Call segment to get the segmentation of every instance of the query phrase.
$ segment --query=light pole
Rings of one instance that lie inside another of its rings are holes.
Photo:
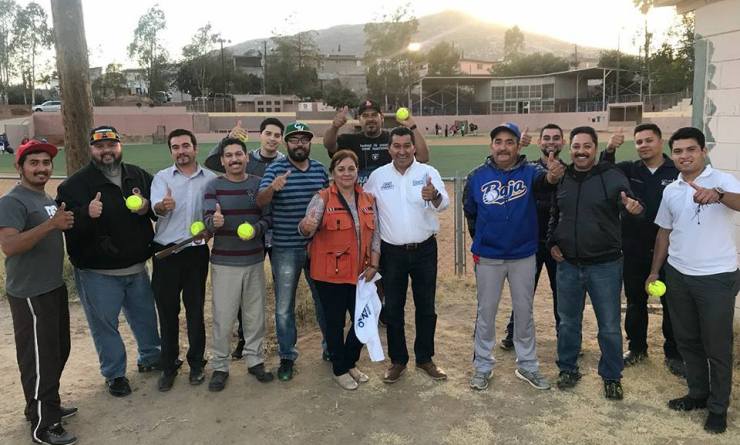
[[[228,43],[232,42],[219,36],[216,40],[220,45],[221,66],[222,82],[222,89],[224,96],[226,93],[226,83],[225,73],[224,50],[224,43]]]
[[[421,43],[415,42],[411,42],[407,47],[407,51],[409,52],[407,72],[408,79],[407,96],[407,106],[413,113],[413,106],[411,96],[411,88],[414,82],[412,80],[412,71],[413,65],[411,57],[414,53],[418,52],[421,48]]]

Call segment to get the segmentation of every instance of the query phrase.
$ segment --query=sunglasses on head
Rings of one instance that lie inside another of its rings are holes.
[[[106,131],[102,132],[97,132],[93,133],[92,138],[93,141],[99,141],[105,139],[111,139],[118,140],[119,138],[116,132],[110,131]]]

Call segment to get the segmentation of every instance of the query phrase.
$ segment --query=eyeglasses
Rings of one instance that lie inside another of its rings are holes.
[[[118,140],[119,138],[117,133],[112,131],[107,131],[103,132],[96,132],[92,134],[92,139],[93,141],[97,141],[105,139],[111,139]]]
[[[306,144],[311,142],[311,138],[309,137],[291,137],[287,139],[287,142],[294,144]]]

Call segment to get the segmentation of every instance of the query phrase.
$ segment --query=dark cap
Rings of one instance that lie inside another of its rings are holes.
[[[118,132],[114,127],[110,126],[100,126],[91,130],[89,144],[90,142],[90,146],[96,142],[105,141],[112,141],[119,142],[121,141],[120,136]]]
[[[518,141],[521,137],[521,132],[519,128],[516,124],[508,122],[510,123],[505,123],[500,125],[496,127],[491,131],[490,136],[491,140],[493,140],[497,134],[503,131],[509,132],[515,135]]]
[[[382,113],[381,107],[380,106],[377,102],[370,99],[365,99],[359,104],[358,109],[358,115],[369,109],[371,109],[377,111],[378,113]]]
[[[18,163],[23,155],[28,154],[42,152],[48,153],[52,159],[56,156],[58,152],[58,148],[54,145],[44,141],[40,141],[35,139],[30,139],[18,148],[15,153],[15,159]]]

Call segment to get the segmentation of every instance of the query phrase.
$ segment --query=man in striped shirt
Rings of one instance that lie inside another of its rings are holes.
[[[209,385],[210,391],[222,391],[229,374],[230,339],[239,308],[241,307],[246,343],[244,349],[249,372],[261,382],[270,382],[274,376],[264,368],[263,346],[265,333],[265,291],[263,234],[270,227],[271,219],[268,206],[262,209],[257,204],[256,199],[260,177],[246,174],[245,167],[248,160],[246,146],[240,139],[228,138],[221,142],[221,161],[225,169],[225,175],[212,180],[206,185],[203,209],[206,228],[215,235],[211,255],[211,277],[213,289],[212,314],[213,318],[212,357],[211,361],[213,372]]]
[[[301,269],[310,288],[314,303],[317,320],[322,332],[322,344],[324,361],[329,359],[324,335],[325,325],[323,314],[314,284],[308,274],[308,261],[305,247],[307,240],[297,232],[297,226],[304,215],[309,202],[315,193],[328,185],[328,177],[323,164],[309,158],[313,134],[307,125],[300,122],[294,122],[287,126],[284,137],[287,147],[288,157],[274,162],[267,168],[259,186],[258,204],[263,207],[271,204],[273,220],[272,270],[275,281],[276,306],[275,310],[276,330],[281,361],[278,371],[278,378],[283,381],[289,381],[293,375],[293,365],[298,356],[296,348],[297,334],[295,319],[295,294]]]

